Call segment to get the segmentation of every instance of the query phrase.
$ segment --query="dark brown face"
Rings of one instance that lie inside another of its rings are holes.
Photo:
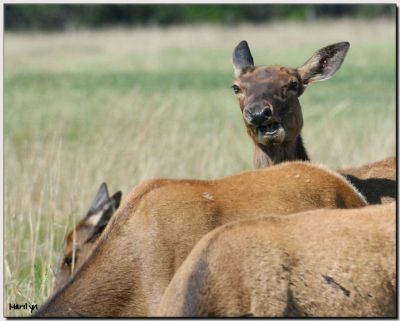
[[[256,143],[263,145],[276,145],[288,142],[295,141],[299,135],[303,125],[303,118],[300,104],[298,98],[304,92],[304,87],[297,70],[279,66],[249,67],[238,76],[233,86],[234,91],[238,98],[244,121],[249,134]]]
[[[280,66],[254,66],[253,58],[246,41],[241,41],[235,48],[233,54],[233,62],[236,78],[233,89],[239,100],[240,106],[246,127],[249,134],[257,145],[278,145],[295,142],[303,126],[303,118],[300,104],[298,98],[304,91],[307,85],[313,82],[329,79],[340,67],[345,57],[349,47],[349,42],[341,42],[323,48],[314,53],[312,57],[298,69]]]

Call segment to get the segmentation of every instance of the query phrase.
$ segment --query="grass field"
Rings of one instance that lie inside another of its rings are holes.
[[[190,27],[104,30],[95,32],[77,31],[61,34],[32,34],[5,33],[4,123],[5,191],[4,265],[5,277],[4,315],[9,316],[28,315],[29,311],[8,309],[10,303],[41,303],[50,294],[66,231],[85,214],[101,182],[106,181],[111,191],[122,190],[125,195],[136,185],[148,177],[215,178],[252,168],[252,145],[245,131],[238,105],[230,87],[233,80],[231,57],[233,47],[243,38],[249,42],[256,64],[284,64],[295,67],[305,62],[314,51],[326,45],[343,40],[350,41],[351,47],[342,68],[331,80],[310,85],[301,98],[304,117],[303,139],[313,161],[326,164],[333,168],[357,166],[395,154],[396,125],[395,112],[395,21],[352,21],[342,20],[311,24],[279,23],[268,25],[229,27],[196,26]]]

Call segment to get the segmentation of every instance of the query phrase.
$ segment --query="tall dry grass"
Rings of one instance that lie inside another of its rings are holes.
[[[5,74],[4,153],[5,157],[4,252],[5,281],[4,312],[7,316],[29,315],[29,311],[8,309],[8,303],[41,303],[50,295],[65,233],[85,214],[101,182],[106,180],[112,193],[118,189],[125,194],[146,178],[169,177],[213,178],[252,168],[252,145],[245,132],[239,109],[230,88],[233,77],[231,58],[232,49],[243,38],[250,43],[256,64],[274,64],[301,65],[316,50],[327,44],[344,40],[350,41],[351,48],[342,69],[331,80],[310,86],[301,98],[305,121],[303,136],[310,155],[314,161],[324,163],[334,168],[356,166],[395,154],[395,25],[393,21],[351,21],[343,20],[308,24],[280,23],[268,25],[228,27],[195,26],[167,28],[141,28],[94,31],[78,31],[61,34],[27,33],[5,33]]]

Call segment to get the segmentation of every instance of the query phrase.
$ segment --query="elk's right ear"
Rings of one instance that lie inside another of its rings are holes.
[[[118,209],[119,206],[121,201],[122,196],[122,192],[120,191],[116,192],[111,198],[113,201],[114,199],[114,208],[115,210]]]
[[[350,46],[349,42],[341,42],[323,48],[319,50],[302,66],[297,69],[303,81],[304,85],[306,85],[312,82],[317,81],[326,80],[333,76],[336,72],[340,68]]]
[[[245,40],[243,40],[236,46],[233,52],[233,62],[235,74],[237,78],[246,68],[255,66],[254,65],[253,58],[250,51],[248,44]]]
[[[96,195],[88,212],[87,217],[92,215],[98,212],[101,208],[105,202],[109,201],[109,196],[107,186],[105,182],[103,182],[100,187]]]

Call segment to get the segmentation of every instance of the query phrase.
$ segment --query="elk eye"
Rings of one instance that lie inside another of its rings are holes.
[[[72,256],[69,256],[64,259],[64,264],[67,266],[71,266],[72,262]]]
[[[234,84],[235,85],[232,85],[233,90],[235,94],[236,94],[240,93],[241,89],[240,91],[240,87]]]
[[[298,82],[294,81],[292,81],[289,85],[288,90],[297,91],[298,91]]]

